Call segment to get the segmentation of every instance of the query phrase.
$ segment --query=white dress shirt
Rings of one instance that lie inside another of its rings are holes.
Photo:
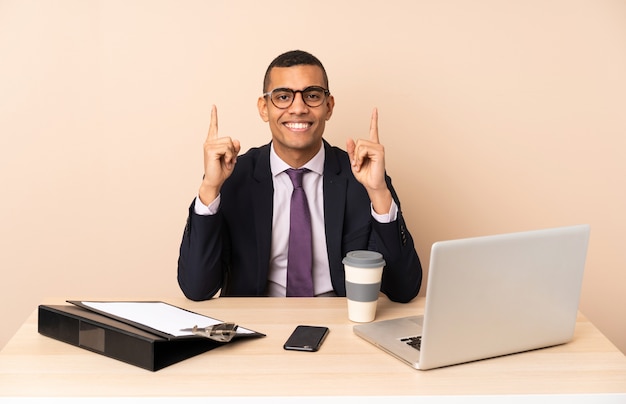
[[[322,146],[319,152],[307,163],[302,167],[291,167],[281,160],[276,153],[272,143],[270,154],[270,164],[274,187],[273,204],[273,222],[270,259],[268,279],[268,296],[286,296],[287,263],[290,220],[290,203],[293,186],[291,181],[285,170],[291,168],[305,168],[309,170],[303,177],[303,187],[305,191],[311,215],[313,247],[313,282],[315,295],[325,294],[333,291],[330,275],[325,232],[323,201],[323,170],[325,158],[325,150]],[[204,205],[197,196],[194,207],[195,213],[201,215],[209,215],[217,213],[220,203],[220,195],[208,205]],[[377,222],[388,223],[397,219],[397,206],[394,200],[388,214],[379,215],[371,208],[372,215]]]

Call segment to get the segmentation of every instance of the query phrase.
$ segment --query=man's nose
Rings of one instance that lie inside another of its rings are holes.
[[[304,101],[303,94],[301,91],[298,91],[294,93],[294,99],[293,101],[290,109],[293,109],[298,111],[302,110],[306,110],[308,107]]]

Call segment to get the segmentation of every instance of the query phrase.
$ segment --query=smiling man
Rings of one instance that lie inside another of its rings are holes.
[[[325,69],[319,59],[306,52],[297,50],[284,53],[272,61],[265,74],[262,93],[257,102],[260,117],[269,124],[272,140],[269,144],[254,148],[239,157],[240,141],[218,135],[217,108],[212,108],[208,135],[204,147],[204,176],[197,196],[191,206],[181,245],[178,266],[178,282],[185,295],[192,300],[209,299],[220,291],[222,296],[345,296],[345,278],[342,261],[346,253],[355,250],[370,250],[380,252],[386,261],[380,290],[393,301],[408,302],[418,294],[422,278],[421,265],[401,212],[399,200],[385,171],[385,154],[378,135],[378,111],[373,109],[369,136],[359,140],[347,139],[347,152],[332,146],[323,139],[325,124],[332,116],[334,105]]]

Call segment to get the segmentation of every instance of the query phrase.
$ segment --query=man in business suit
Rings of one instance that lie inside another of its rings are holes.
[[[378,138],[378,111],[374,109],[371,120],[369,139],[347,140],[347,153],[328,144],[323,138],[325,123],[333,114],[334,98],[328,89],[328,79],[324,67],[316,57],[304,51],[291,51],[278,56],[269,66],[265,75],[263,93],[257,104],[261,118],[268,123],[272,134],[272,142],[239,155],[240,143],[236,140],[218,136],[217,110],[213,105],[209,131],[204,147],[204,176],[197,196],[191,206],[181,245],[178,266],[178,282],[185,295],[192,300],[210,299],[220,290],[223,296],[287,296],[290,225],[290,197],[294,187],[285,170],[304,168],[303,186],[310,211],[312,239],[312,260],[309,271],[313,285],[312,296],[345,296],[345,279],[342,260],[346,253],[355,250],[373,250],[381,253],[386,262],[380,290],[393,301],[408,302],[419,293],[423,271],[401,211],[399,200],[385,171],[384,149]]]

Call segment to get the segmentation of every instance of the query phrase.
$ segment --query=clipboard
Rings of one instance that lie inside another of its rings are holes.
[[[191,333],[187,335],[173,335],[145,324],[99,310],[95,310],[83,301],[68,301],[69,305],[39,305],[38,310],[38,332],[42,335],[151,371],[156,371],[189,358],[236,341],[266,336],[265,334],[239,327],[230,342],[222,342]],[[136,304],[149,303],[163,303],[175,311],[181,310],[198,316],[209,318],[162,302],[131,302]]]
[[[217,326],[225,324],[232,324],[185,309],[160,301],[85,301],[67,300],[67,302],[87,310],[97,313],[170,340],[186,338],[196,338],[200,336],[206,336],[201,332],[193,332],[194,325],[200,329],[208,329],[212,326]],[[232,336],[233,338],[250,337],[260,337],[265,335],[255,331],[235,325]],[[214,339],[219,342],[229,342],[230,340]]]

